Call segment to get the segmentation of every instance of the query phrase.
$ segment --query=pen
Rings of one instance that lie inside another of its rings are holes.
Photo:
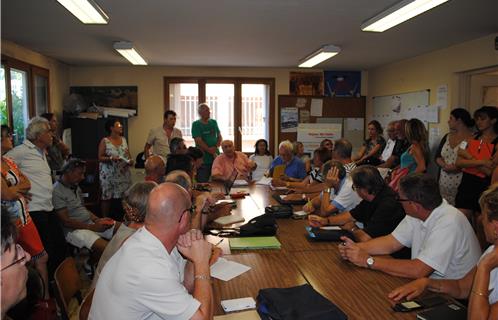
[[[224,241],[224,238],[222,239],[214,245],[216,247]]]

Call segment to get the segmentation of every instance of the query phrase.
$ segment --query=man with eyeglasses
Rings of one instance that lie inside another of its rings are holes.
[[[16,243],[16,228],[10,219],[7,211],[2,206],[1,223],[1,254],[0,258],[1,286],[1,319],[5,319],[8,310],[26,297],[26,284],[28,276],[28,271],[25,265],[31,258],[29,253],[25,252],[21,246]]]
[[[144,227],[136,231],[123,245],[106,264],[97,283],[89,319],[118,319],[122,320],[149,319],[211,319],[213,315],[212,302],[213,295],[212,290],[209,263],[212,251],[212,245],[203,239],[202,231],[190,229],[191,202],[189,193],[181,186],[166,181],[153,189],[149,196]]]
[[[352,184],[352,188],[362,200],[358,205],[351,210],[327,217],[323,217],[312,215],[308,217],[310,225],[314,227],[319,227],[327,225],[339,225],[343,229],[349,231],[354,237],[355,241],[362,242],[391,233],[405,216],[402,206],[396,199],[395,192],[385,183],[376,167],[369,165],[363,165],[353,170],[351,174]],[[406,251],[395,255],[401,257],[406,256]]]
[[[399,199],[407,215],[391,234],[360,243],[356,243],[346,237],[342,237],[343,243],[339,245],[339,250],[343,259],[348,260],[355,265],[385,272],[392,275],[415,279],[426,277],[437,279],[459,279],[466,275],[477,263],[481,254],[480,246],[472,228],[466,217],[457,209],[449,204],[441,197],[438,184],[431,176],[424,174],[411,174],[400,179],[400,186]],[[377,256],[389,254],[404,247],[411,247],[411,260],[394,259]]]

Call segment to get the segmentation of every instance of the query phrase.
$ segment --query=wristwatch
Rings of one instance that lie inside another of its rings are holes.
[[[331,187],[327,188],[326,187],[325,192],[326,192],[330,194],[332,193],[333,188],[329,188]]]
[[[366,261],[367,265],[368,268],[371,269],[372,269],[375,261],[373,257],[371,256],[369,256]]]

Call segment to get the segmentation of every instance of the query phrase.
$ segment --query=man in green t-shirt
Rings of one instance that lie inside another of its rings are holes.
[[[218,147],[221,145],[222,137],[219,129],[216,120],[210,118],[210,108],[205,102],[198,105],[198,111],[200,119],[193,122],[192,127],[192,136],[195,140],[196,146],[200,148],[204,153],[203,164],[197,171],[197,182],[208,182],[211,174],[211,169],[214,159],[219,153]]]

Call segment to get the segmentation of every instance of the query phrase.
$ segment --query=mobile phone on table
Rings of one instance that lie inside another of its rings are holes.
[[[408,312],[421,309],[433,307],[447,302],[446,298],[439,296],[431,296],[427,297],[421,298],[411,301],[400,302],[393,306],[393,310],[399,312]]]

